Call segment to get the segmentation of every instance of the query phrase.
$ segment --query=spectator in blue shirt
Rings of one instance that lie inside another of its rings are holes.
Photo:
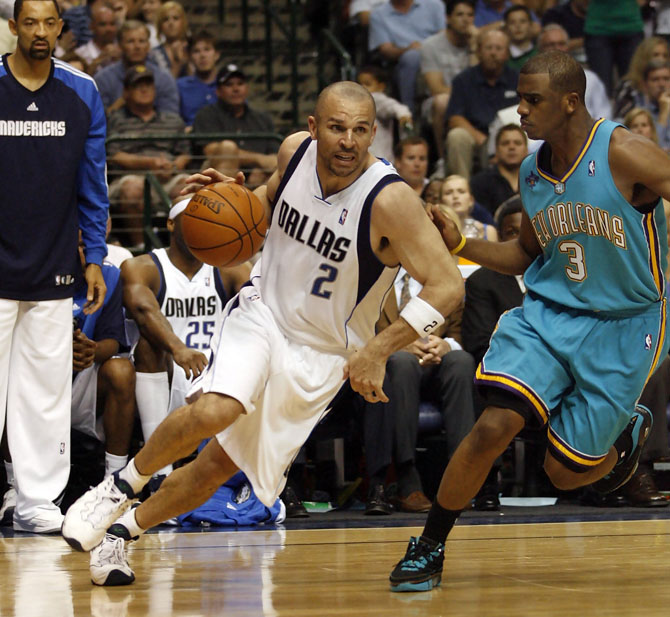
[[[188,52],[191,63],[195,69],[195,74],[179,78],[177,83],[180,99],[180,114],[188,128],[192,126],[197,112],[204,106],[215,103],[217,99],[216,90],[216,68],[220,55],[216,48],[214,37],[209,32],[202,30],[189,40]]]
[[[107,115],[123,106],[124,80],[128,69],[134,66],[143,65],[150,69],[153,74],[156,91],[156,110],[179,114],[179,95],[175,80],[171,74],[161,69],[148,59],[149,51],[149,31],[144,23],[134,20],[128,20],[123,23],[118,34],[122,55],[119,61],[111,64],[96,73],[95,78]]]
[[[446,28],[445,5],[439,0],[389,0],[389,2],[380,4],[373,9],[370,16],[368,47],[369,51],[376,51],[386,60],[394,63],[394,78],[399,100],[413,111],[417,75],[420,68],[420,49],[422,40]]]

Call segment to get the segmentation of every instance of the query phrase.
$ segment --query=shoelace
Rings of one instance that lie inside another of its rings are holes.
[[[87,520],[95,527],[99,527],[113,509],[127,500],[127,496],[118,489],[114,484],[114,480],[113,476],[109,476],[104,483],[96,487],[88,502],[82,509],[82,518]],[[101,494],[105,498],[101,500],[98,498]]]
[[[124,540],[119,537],[115,537],[107,535],[104,541],[98,556],[101,563],[124,566],[127,564],[125,556],[124,545]]]
[[[411,548],[409,558],[401,567],[405,570],[417,570],[426,566],[430,560],[437,559],[441,553],[441,549],[432,549],[423,543],[416,541]]]

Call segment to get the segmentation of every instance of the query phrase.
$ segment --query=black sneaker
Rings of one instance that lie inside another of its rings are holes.
[[[605,476],[592,484],[593,488],[601,494],[606,494],[614,491],[624,485],[634,474],[637,469],[640,456],[645,443],[650,433],[653,421],[651,412],[645,407],[637,404],[634,414],[629,423],[617,440],[624,439],[632,445],[619,451],[619,459],[611,471]]]
[[[428,591],[440,584],[444,558],[444,543],[432,544],[422,538],[411,537],[405,556],[395,567],[390,576],[390,586],[392,592],[417,591]]]
[[[286,509],[286,518],[302,518],[309,517],[309,514],[297,495],[294,489],[290,486],[286,486],[281,496],[281,497]]]
[[[366,503],[364,514],[367,515],[390,515],[393,511],[393,507],[386,499],[384,487],[382,484],[377,484],[370,489]]]

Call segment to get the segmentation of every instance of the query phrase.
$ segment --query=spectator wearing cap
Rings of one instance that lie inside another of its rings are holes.
[[[204,107],[196,114],[193,126],[193,133],[235,133],[240,137],[197,145],[208,160],[207,165],[218,169],[227,175],[232,175],[240,168],[247,174],[247,182],[252,186],[262,183],[274,170],[277,164],[277,144],[271,139],[246,139],[244,135],[253,132],[271,133],[275,132],[273,120],[268,113],[251,108],[247,101],[249,90],[247,78],[242,69],[235,64],[228,64],[219,71],[216,81],[217,102]]]
[[[110,187],[110,201],[113,214],[120,214],[118,229],[125,237],[126,244],[138,248],[143,242],[142,220],[144,176],[142,172],[151,172],[157,177],[170,197],[174,199],[183,185],[184,171],[190,160],[189,145],[185,140],[162,141],[140,139],[129,141],[110,141],[107,146],[107,158],[110,171],[131,172],[113,181]],[[127,70],[123,84],[124,105],[110,115],[108,123],[108,136],[140,137],[144,135],[176,135],[185,132],[184,122],[177,113],[159,110],[156,105],[156,91],[154,71],[144,65],[135,65]]]
[[[216,68],[220,55],[216,48],[214,37],[206,31],[202,31],[190,38],[188,50],[190,61],[195,70],[195,74],[178,78],[177,83],[180,99],[180,114],[188,127],[192,127],[197,112],[203,107],[214,103],[217,99]]]
[[[124,80],[127,70],[136,65],[143,65],[151,69],[154,78],[156,107],[158,111],[168,111],[179,114],[179,96],[175,80],[171,74],[161,69],[148,59],[149,49],[149,31],[145,24],[136,20],[126,20],[119,30],[118,37],[121,50],[121,59],[98,71],[95,76],[95,80],[108,115],[123,106]]]

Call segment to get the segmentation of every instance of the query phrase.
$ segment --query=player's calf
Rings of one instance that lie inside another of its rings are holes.
[[[637,405],[633,416],[614,444],[618,457],[617,462],[609,473],[599,480],[593,483],[594,489],[603,494],[611,493],[625,484],[634,474],[637,469],[642,450],[651,431],[653,420],[651,412],[645,407],[641,405]]]

